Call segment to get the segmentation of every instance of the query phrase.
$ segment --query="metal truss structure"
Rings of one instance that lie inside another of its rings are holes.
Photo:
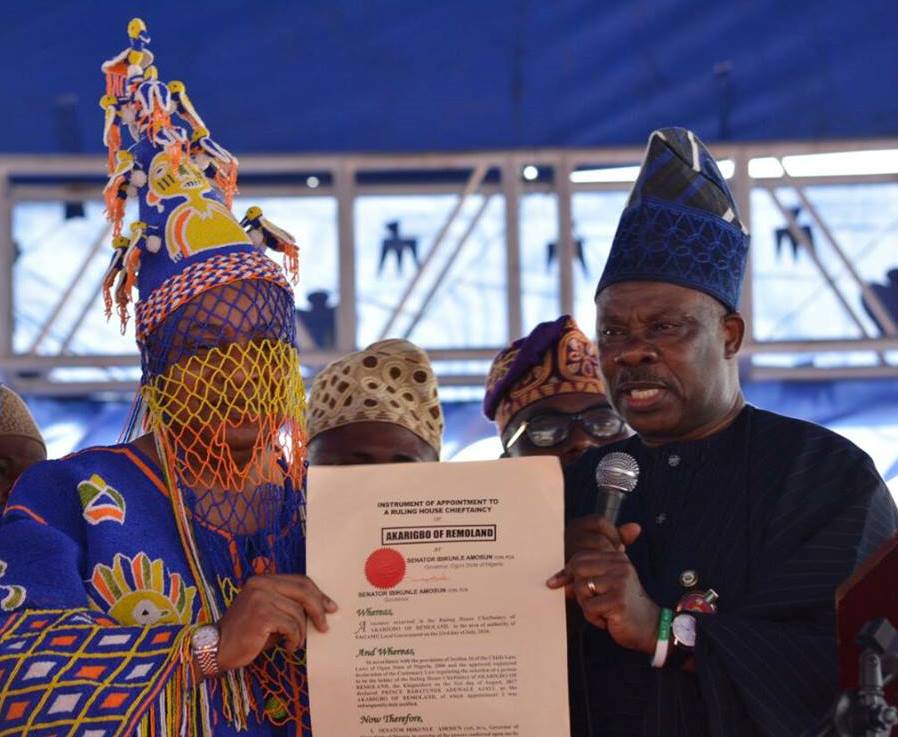
[[[241,157],[241,196],[331,196],[336,202],[339,266],[335,350],[303,352],[303,363],[314,369],[356,348],[358,315],[354,209],[356,197],[371,195],[454,194],[457,198],[416,272],[396,299],[380,336],[408,336],[431,305],[437,289],[494,195],[504,201],[505,295],[508,340],[522,335],[521,198],[531,192],[556,194],[559,312],[573,312],[575,251],[572,217],[572,195],[586,191],[627,191],[631,185],[625,181],[572,182],[572,172],[636,165],[644,152],[636,148],[524,150],[419,155],[249,156]],[[834,233],[804,190],[810,185],[898,183],[898,173],[791,177],[784,172],[777,178],[751,178],[749,171],[750,160],[808,154],[898,148],[898,140],[863,140],[712,146],[716,158],[733,162],[730,182],[745,221],[751,223],[752,191],[766,190],[784,220],[795,243],[806,251],[841,307],[857,327],[859,337],[850,339],[757,341],[751,328],[754,301],[763,298],[752,282],[752,269],[748,268],[741,309],[749,326],[743,367],[748,378],[806,379],[898,376],[898,328],[894,317],[860,276]],[[104,171],[104,160],[93,156],[0,156],[0,376],[23,393],[51,395],[76,395],[131,392],[134,380],[117,378],[112,370],[106,380],[65,381],[52,378],[53,369],[85,367],[108,369],[137,366],[137,355],[74,355],[67,349],[88,308],[64,336],[60,350],[48,354],[40,345],[93,259],[108,259],[106,233],[84,248],[84,260],[67,289],[60,294],[37,296],[55,301],[48,318],[27,352],[14,352],[12,209],[17,202],[99,200],[98,173]],[[482,386],[486,364],[502,346],[487,345],[464,348],[430,349],[433,361],[450,366],[465,362],[479,367],[474,371],[439,371],[442,386]],[[816,366],[761,366],[751,359],[759,354],[841,352],[876,352],[879,365],[824,367]],[[815,246],[782,199],[783,188],[791,188],[824,240]],[[855,289],[851,298],[818,253],[824,245],[833,253]],[[475,194],[483,198],[459,237],[450,237],[467,201]],[[874,333],[857,312],[858,290],[882,331]],[[532,182],[521,175],[525,166],[538,173]],[[306,183],[309,175],[317,178],[314,190]],[[472,315],[471,320],[487,320],[489,316]]]

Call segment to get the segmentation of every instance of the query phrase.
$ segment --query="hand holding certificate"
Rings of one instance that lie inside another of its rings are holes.
[[[469,737],[560,737],[568,734],[565,616],[564,593],[545,588],[546,573],[563,567],[563,495],[560,469],[555,458],[527,458],[476,463],[327,467],[312,467],[309,478],[307,557],[309,575],[342,606],[328,621],[331,630],[325,635],[309,631],[308,654],[311,716],[316,737],[366,737],[379,735]]]

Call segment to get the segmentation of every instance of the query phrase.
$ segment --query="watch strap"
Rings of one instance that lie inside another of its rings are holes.
[[[217,640],[214,644],[203,647],[191,647],[192,653],[199,667],[201,674],[206,678],[217,677],[220,673],[220,669],[218,661],[218,651],[219,643]]]
[[[685,664],[694,655],[694,646],[688,646],[678,639],[673,633],[672,628],[671,639],[666,666],[672,669],[682,669]],[[695,620],[696,618],[693,614],[680,612],[675,616],[688,616]],[[696,637],[699,635],[696,630]]]

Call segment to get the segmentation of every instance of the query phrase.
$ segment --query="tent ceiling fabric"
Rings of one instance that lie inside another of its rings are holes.
[[[396,152],[531,147],[604,146],[644,143],[650,129],[674,124],[691,127],[707,140],[788,140],[890,136],[898,133],[898,97],[894,93],[898,62],[898,4],[893,0],[791,0],[637,0],[606,2],[591,0],[455,0],[451,1],[379,0],[230,1],[185,3],[178,0],[126,3],[15,2],[5,9],[0,41],[6,111],[0,120],[0,152],[100,152],[100,62],[125,47],[125,24],[135,14],[147,21],[163,80],[181,79],[218,140],[237,153],[388,151]],[[59,132],[75,119],[74,135]]]

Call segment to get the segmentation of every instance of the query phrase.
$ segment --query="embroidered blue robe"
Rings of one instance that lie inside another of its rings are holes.
[[[158,701],[173,678],[181,681],[182,710],[203,709],[197,689],[187,675],[189,625],[199,623],[200,597],[176,528],[172,506],[158,467],[131,444],[86,450],[61,460],[40,463],[28,470],[14,488],[0,526],[0,696],[0,736],[70,734],[98,737],[131,736],[143,719],[154,719],[152,734],[166,734],[160,725],[174,708]],[[216,737],[236,735],[236,730],[222,717],[219,689],[213,689],[210,720]],[[246,734],[262,736],[296,734],[296,728],[277,727],[250,714]],[[230,541],[224,533],[198,530],[200,548],[217,545],[226,556]],[[301,732],[308,734],[308,711],[304,693],[300,699],[305,721]],[[299,555],[292,570],[280,573],[304,573],[305,560]],[[264,695],[255,687],[253,697],[264,706]],[[245,573],[235,569],[235,582]]]
[[[696,571],[699,589],[713,588],[720,596],[717,615],[699,615],[694,674],[672,668],[652,669],[649,656],[618,647],[607,633],[587,624],[571,655],[573,734],[595,737],[796,737],[815,723],[831,704],[838,688],[833,595],[838,584],[897,530],[896,507],[869,457],[846,439],[821,427],[748,406],[728,428],[705,440],[648,447],[637,437],[587,452],[565,473],[569,516],[583,516],[595,509],[595,467],[607,452],[624,451],[635,457],[641,469],[637,487],[624,501],[619,522],[639,522],[643,533],[627,551],[650,598],[660,606],[674,608],[684,591],[679,578],[684,570]]]

